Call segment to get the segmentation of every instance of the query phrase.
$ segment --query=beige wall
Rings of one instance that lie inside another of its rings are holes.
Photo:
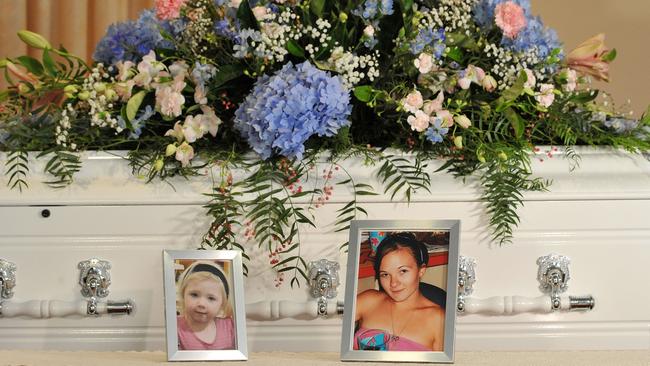
[[[541,16],[544,23],[556,30],[567,51],[572,49],[584,40],[603,31],[606,35],[606,44],[611,48],[616,48],[618,56],[610,67],[610,83],[597,83],[598,87],[611,93],[616,105],[624,105],[629,97],[631,101],[631,107],[636,117],[640,117],[650,103],[650,72],[649,68],[650,48],[650,0],[531,0],[533,13]]]
[[[541,16],[545,24],[556,29],[567,50],[572,49],[582,41],[600,32],[606,33],[608,46],[617,48],[618,56],[611,69],[611,83],[599,87],[611,92],[618,105],[623,104],[630,98],[636,117],[640,116],[650,102],[650,74],[647,67],[650,51],[648,46],[650,38],[650,0],[531,0],[533,13]],[[15,35],[16,30],[27,28],[44,34],[56,44],[63,42],[70,51],[90,57],[95,44],[108,24],[121,19],[134,18],[138,10],[153,3],[153,0],[0,0],[0,57],[13,56],[25,53],[25,49]],[[39,12],[48,15],[34,16],[30,14]],[[29,11],[31,19],[26,16]]]
[[[42,53],[38,50],[30,50],[16,37],[16,32],[23,29],[28,29],[43,35],[55,46],[62,44],[71,52],[90,60],[96,44],[103,36],[108,26],[115,22],[130,19],[135,19],[142,9],[153,5],[154,0],[0,0],[0,57],[13,57],[28,53],[38,58]]]

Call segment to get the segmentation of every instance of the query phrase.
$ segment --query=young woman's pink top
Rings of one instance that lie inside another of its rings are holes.
[[[353,346],[353,350],[366,350],[389,351],[427,351],[431,352],[431,349],[421,344],[404,337],[397,337],[380,330],[374,329],[359,328],[355,334],[355,338]]]
[[[232,318],[215,318],[216,332],[215,340],[211,343],[207,343],[197,338],[193,331],[191,330],[182,316],[177,316],[178,342],[178,346],[179,350],[220,350],[235,349],[235,337],[234,324]]]

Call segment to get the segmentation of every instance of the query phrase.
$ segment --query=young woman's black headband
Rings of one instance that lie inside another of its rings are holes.
[[[427,249],[425,245],[421,241],[417,240],[413,234],[405,233],[397,233],[395,234],[391,234],[385,237],[380,243],[377,248],[377,257],[375,260],[374,267],[377,279],[379,274],[380,261],[384,254],[385,248],[397,245],[411,247],[417,263],[418,261],[420,265],[427,265],[429,257]]]
[[[212,265],[202,263],[198,263],[192,270],[191,273],[204,272],[208,272],[215,275],[216,276],[222,281],[226,295],[227,298],[229,295],[229,290],[228,283],[223,273]]]

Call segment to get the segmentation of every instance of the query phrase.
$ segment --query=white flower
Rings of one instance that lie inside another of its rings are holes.
[[[554,101],[555,96],[554,92],[554,88],[553,84],[540,84],[540,93],[534,97],[540,105],[544,107],[549,107]]]
[[[471,84],[471,79],[467,78],[468,77],[463,77],[458,80],[458,84],[461,88],[461,89],[465,90],[469,88]]]
[[[416,111],[420,109],[423,105],[423,99],[421,93],[417,90],[415,90],[410,93],[402,100],[402,104],[404,109],[412,113],[416,113]]]
[[[182,78],[179,75],[172,83],[171,85],[159,85],[156,89],[156,109],[165,116],[170,117],[177,117],[181,115],[183,106],[185,102],[185,98],[181,93],[186,84]]]
[[[187,65],[184,61],[176,61],[178,62],[174,62],[170,67],[169,65],[169,70],[173,78],[180,78],[184,79],[187,75],[188,66]]]
[[[122,100],[122,101],[126,102],[131,98],[132,94],[132,90],[135,84],[134,80],[128,80],[128,81],[116,83],[113,86],[113,88],[117,94]]]
[[[193,147],[186,142],[184,141],[181,145],[177,147],[175,155],[176,160],[180,161],[182,166],[184,167],[188,165],[190,160],[193,159],[194,155],[194,151]]]
[[[481,83],[485,77],[485,72],[479,67],[472,65],[468,65],[468,67],[464,70],[463,77],[458,80],[459,86],[463,89],[468,89],[472,82],[477,84],[481,84]]]
[[[116,65],[118,69],[118,75],[117,79],[120,81],[126,81],[131,75],[132,70],[135,65],[132,61],[118,61]]]
[[[452,126],[454,122],[452,114],[447,110],[439,110],[441,111],[437,111],[436,116],[442,119],[443,121],[443,126],[446,127],[450,127]]]
[[[183,124],[182,130],[186,141],[192,143],[203,136],[203,133],[201,129],[200,118],[197,116],[187,116]]]
[[[213,109],[207,106],[201,106],[201,110],[204,112],[201,118],[201,130],[205,133],[210,133],[214,138],[218,130],[219,125],[221,125],[222,121],[215,113]]]
[[[207,103],[207,95],[205,91],[205,87],[201,85],[196,85],[194,95],[194,99],[195,103],[202,105],[208,104]]]
[[[429,127],[430,123],[430,116],[421,110],[417,110],[414,115],[410,115],[407,119],[407,121],[411,127],[411,129],[420,132],[424,131]]]
[[[284,28],[280,25],[277,23],[272,22],[270,23],[265,23],[260,26],[262,33],[271,39],[276,39],[280,38],[283,34],[284,32]]]
[[[420,73],[424,74],[428,73],[433,70],[434,66],[433,59],[431,55],[426,53],[421,53],[418,57],[418,58],[414,60],[414,64],[417,69],[418,69]]]
[[[564,86],[564,90],[568,92],[570,92],[574,91],[577,85],[577,72],[572,69],[568,69],[564,72],[566,73],[567,82]]]
[[[373,37],[375,33],[375,30],[373,26],[372,25],[368,25],[364,28],[363,33],[364,35],[368,37]]]
[[[257,6],[252,9],[253,14],[258,21],[262,21],[267,19],[269,17],[268,10],[266,7],[262,6]]]
[[[531,70],[527,69],[524,69],[524,72],[525,70],[527,76],[527,80],[524,84],[524,87],[532,89],[536,84],[536,78],[534,74]]]
[[[442,107],[444,100],[444,95],[443,91],[440,91],[437,96],[436,99],[425,102],[423,108],[424,112],[428,114],[428,115],[432,115],[442,109]]]
[[[180,123],[181,122],[176,122],[173,129],[168,130],[165,134],[165,136],[170,136],[176,138],[176,140],[180,143],[184,138],[184,134],[183,129]]]
[[[159,72],[163,70],[164,66],[159,62],[156,61],[156,57],[155,53],[152,49],[147,55],[143,56],[142,61],[138,64],[137,68],[139,73],[133,79],[136,85],[148,88],[155,77],[158,76]]]

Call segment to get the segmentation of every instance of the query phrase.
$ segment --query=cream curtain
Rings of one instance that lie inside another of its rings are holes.
[[[40,50],[28,49],[16,35],[17,31],[27,29],[43,35],[56,47],[63,45],[69,51],[90,61],[96,44],[105,33],[108,26],[112,23],[129,19],[136,19],[141,10],[153,6],[154,0],[0,0],[0,58],[17,56],[25,54],[40,58]]]

